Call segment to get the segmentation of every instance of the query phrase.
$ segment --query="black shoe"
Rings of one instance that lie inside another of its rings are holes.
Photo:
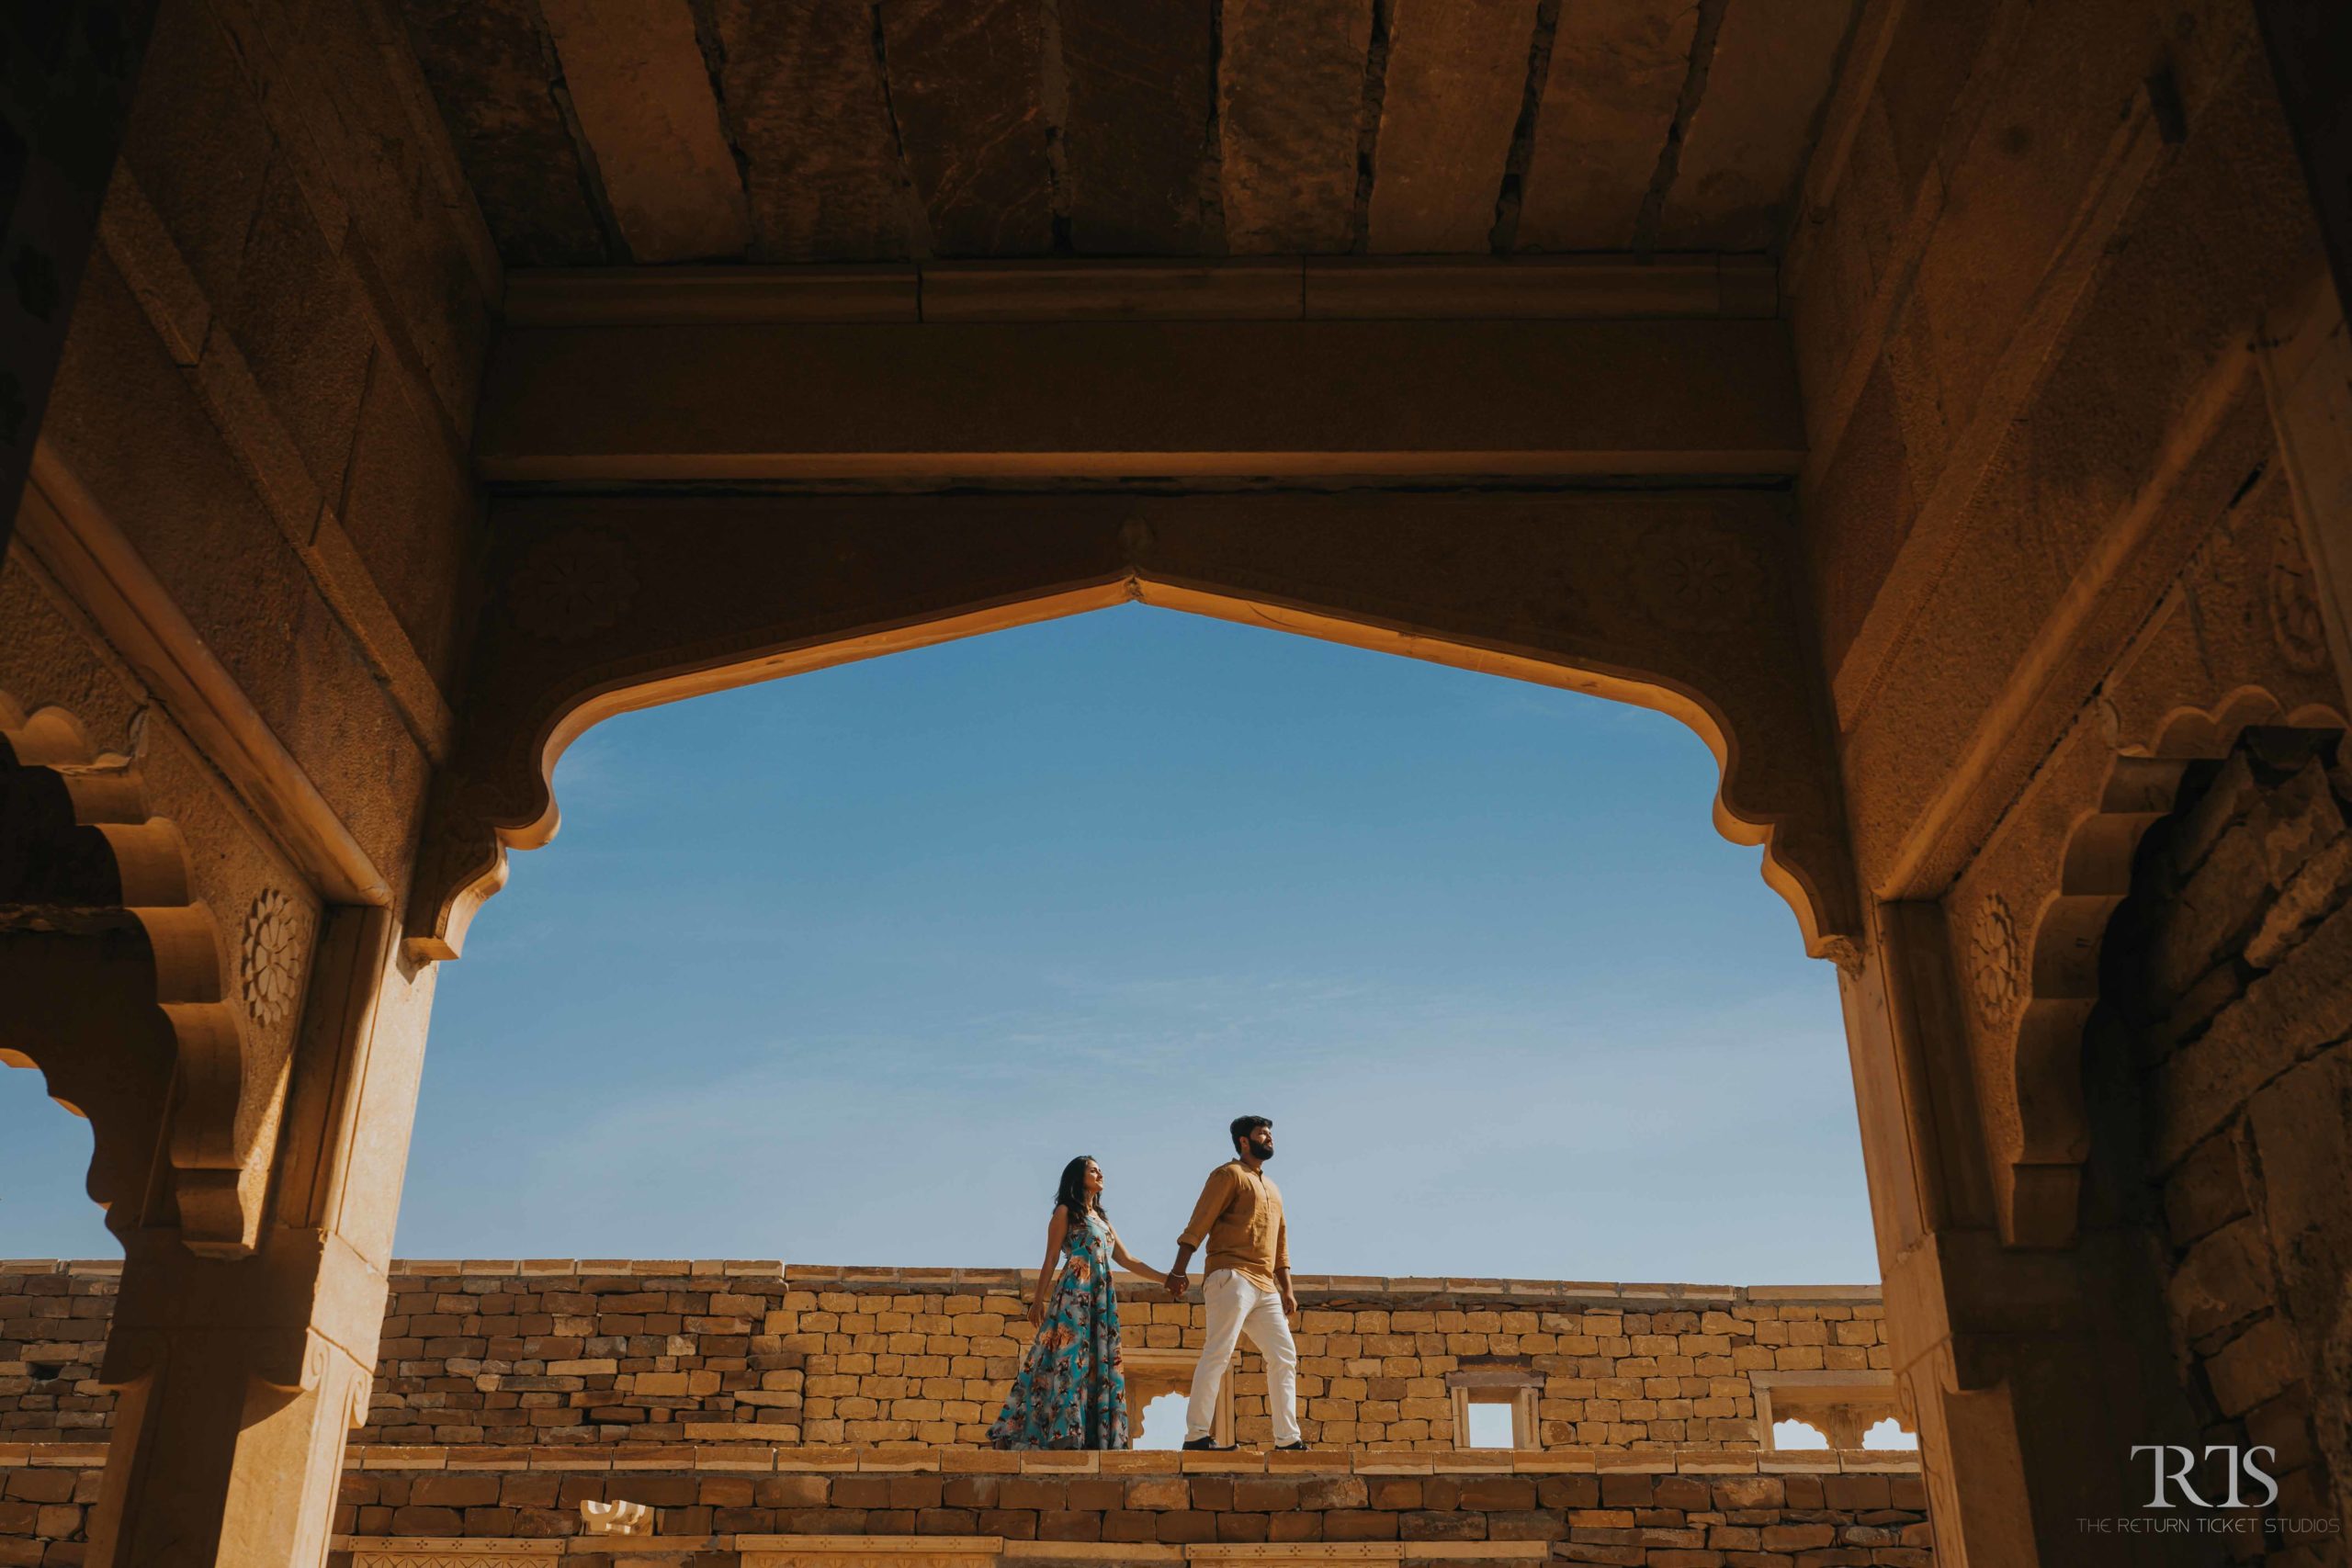
[[[1310,1446],[1303,1439],[1295,1442],[1276,1445],[1275,1451],[1300,1451],[1306,1450]]]
[[[1231,1451],[1233,1445],[1220,1445],[1211,1438],[1188,1440],[1182,1444],[1182,1450],[1196,1451]]]

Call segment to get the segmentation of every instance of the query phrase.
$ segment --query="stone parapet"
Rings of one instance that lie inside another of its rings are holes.
[[[571,1277],[622,1275],[671,1278],[738,1278],[802,1284],[838,1283],[852,1290],[890,1285],[920,1289],[956,1286],[1026,1290],[1035,1271],[1011,1268],[940,1268],[788,1264],[777,1259],[511,1258],[503,1259],[394,1259],[390,1269],[394,1277]],[[1536,1280],[1498,1277],[1375,1276],[1300,1273],[1293,1277],[1298,1294],[1453,1295],[1638,1303],[1703,1301],[1878,1303],[1882,1287],[1867,1284],[1735,1285],[1707,1283]],[[95,1280],[119,1276],[119,1259],[0,1259],[0,1275],[60,1275]],[[1150,1279],[1120,1270],[1115,1276],[1123,1290],[1147,1288]]]
[[[372,1404],[357,1440],[371,1444],[576,1446],[640,1442],[980,1447],[1026,1339],[1027,1270],[786,1266],[774,1260],[490,1259],[395,1262]],[[1329,1446],[1450,1452],[1473,1397],[1520,1400],[1522,1446],[1614,1451],[1759,1449],[1758,1380],[1829,1376],[1885,1382],[1892,1370],[1878,1291],[1861,1286],[1759,1286],[1301,1275],[1300,1398],[1308,1439]],[[117,1266],[36,1261],[0,1265],[0,1438],[46,1441],[96,1438],[106,1431],[111,1397],[95,1382]],[[1206,1327],[1200,1304],[1166,1302],[1153,1280],[1120,1276],[1124,1337],[1137,1394],[1182,1386]],[[1245,1444],[1271,1436],[1261,1365],[1246,1350],[1228,1379],[1231,1430]]]

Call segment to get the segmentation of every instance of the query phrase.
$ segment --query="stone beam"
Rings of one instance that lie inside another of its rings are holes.
[[[647,323],[614,280],[604,321],[575,311],[567,325],[510,321],[491,363],[475,440],[479,472],[492,482],[596,482],[1134,479],[1186,477],[1792,475],[1804,460],[1797,393],[1785,331],[1770,320],[1190,320],[817,323],[751,319]]]

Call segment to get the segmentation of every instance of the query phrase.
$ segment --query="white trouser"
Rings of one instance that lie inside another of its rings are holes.
[[[1278,1292],[1227,1269],[1207,1274],[1203,1286],[1208,1312],[1205,1341],[1193,1379],[1187,1421],[1186,1441],[1210,1437],[1215,1427],[1217,1391],[1244,1333],[1265,1361],[1270,1407],[1276,1444],[1295,1443],[1301,1436],[1296,1409],[1296,1351]]]

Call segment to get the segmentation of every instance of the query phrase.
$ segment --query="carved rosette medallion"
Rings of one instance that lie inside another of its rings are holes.
[[[509,596],[510,617],[523,632],[543,640],[562,643],[575,642],[618,624],[635,599],[639,581],[628,542],[616,533],[596,529],[554,535],[541,539],[528,549],[511,580]]]
[[[239,967],[241,998],[251,1019],[265,1028],[273,1028],[291,1015],[297,1003],[305,953],[306,919],[301,909],[278,890],[268,887],[255,897],[243,920]]]
[[[1759,591],[1766,581],[1764,561],[1752,542],[1734,534],[1678,528],[1653,535],[1645,547],[1641,585],[1642,601],[1662,624],[1689,628],[1725,618],[1746,619],[1748,597]]]
[[[2012,911],[2004,897],[1996,892],[1987,897],[1978,910],[1971,936],[1969,964],[1971,985],[1980,1013],[1988,1024],[2000,1025],[2011,1018],[2024,993],[2024,963],[2022,947]]]
[[[2300,673],[2317,673],[2327,668],[2328,655],[2324,626],[2311,569],[2291,536],[2281,533],[2268,577],[2266,596],[2274,638],[2286,665]]]

